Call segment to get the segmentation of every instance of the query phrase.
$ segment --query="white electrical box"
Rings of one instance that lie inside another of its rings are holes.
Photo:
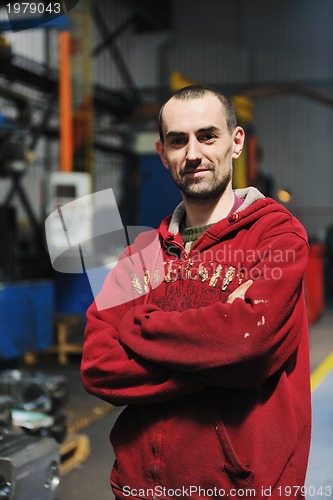
[[[48,227],[48,240],[53,248],[64,249],[79,242],[88,241],[91,237],[91,197],[92,183],[90,174],[81,172],[52,172],[49,177],[48,188],[48,215],[57,212],[60,217],[53,217],[49,219],[50,225]],[[64,232],[68,238],[64,238]]]

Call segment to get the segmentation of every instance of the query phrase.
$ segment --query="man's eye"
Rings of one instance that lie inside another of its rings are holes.
[[[173,146],[177,146],[182,145],[185,141],[184,139],[180,138],[176,139],[173,139],[171,142],[171,143]]]
[[[216,137],[212,134],[207,134],[201,137],[201,141],[206,142],[212,142],[215,138]]]

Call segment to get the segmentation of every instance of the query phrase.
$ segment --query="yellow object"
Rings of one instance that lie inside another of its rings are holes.
[[[75,354],[82,355],[82,343],[71,343],[69,339],[70,329],[71,326],[80,325],[82,321],[82,315],[78,314],[79,315],[72,315],[66,315],[55,319],[56,327],[56,343],[45,350],[45,352],[49,353],[53,353],[53,352],[57,354],[59,364],[63,365],[67,365],[69,363],[68,354]]]
[[[238,158],[234,160],[233,165],[233,187],[239,189],[244,188],[248,186],[247,165],[247,147],[245,142],[242,153]]]
[[[2,34],[0,34],[0,46],[7,48],[5,49],[10,49],[12,45],[8,39]]]
[[[91,7],[92,1],[88,0],[80,0],[75,7],[75,9],[70,9],[68,13],[70,24],[70,29],[72,38],[71,55],[72,81],[73,123],[73,170],[78,171],[92,173],[94,166],[93,161],[94,149],[93,145],[94,131],[93,86],[93,64],[91,55],[92,51],[92,39],[93,23],[91,13]]]
[[[175,71],[171,73],[170,80],[170,88],[172,92],[175,92],[187,86],[192,85],[198,83],[187,78],[179,72]]]
[[[278,193],[277,194],[279,200],[284,203],[288,203],[291,201],[292,197],[290,192],[286,189],[279,189]]]
[[[61,475],[65,475],[76,467],[77,467],[87,459],[90,453],[90,441],[88,436],[83,434],[77,435],[72,435],[67,438],[60,446],[60,452],[61,458],[60,471]]]
[[[238,121],[243,125],[248,124],[253,122],[253,104],[252,100],[245,96],[237,95],[231,97],[232,104],[234,105]]]
[[[332,351],[312,373],[311,376],[311,388],[312,392],[314,392],[327,375],[333,370],[333,353]]]

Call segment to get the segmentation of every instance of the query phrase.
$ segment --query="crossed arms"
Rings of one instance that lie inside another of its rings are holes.
[[[230,295],[226,303],[216,302],[208,306],[188,309],[180,312],[176,311],[166,312],[155,305],[137,300],[99,311],[94,302],[88,310],[81,370],[83,384],[89,392],[116,405],[133,404],[142,402],[151,403],[169,400],[199,391],[208,386],[216,386],[232,388],[252,388],[260,385],[283,366],[298,347],[302,333],[305,311],[302,289],[302,281],[308,254],[307,242],[295,233],[272,235],[261,244],[277,248],[293,248],[297,259],[281,263],[282,275],[278,282],[261,277],[245,282]],[[108,277],[100,294],[115,293],[129,273],[116,267]],[[260,270],[272,264],[263,259],[253,264]]]

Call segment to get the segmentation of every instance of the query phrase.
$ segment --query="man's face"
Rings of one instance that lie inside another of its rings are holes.
[[[157,150],[166,168],[170,169],[174,181],[187,199],[207,200],[219,198],[231,182],[232,174],[232,160],[240,155],[244,140],[244,130],[237,126],[231,135],[228,129],[223,105],[216,96],[210,94],[203,97],[189,100],[179,100],[172,98],[166,104],[163,111],[163,121],[164,145],[158,140],[156,144]]]

